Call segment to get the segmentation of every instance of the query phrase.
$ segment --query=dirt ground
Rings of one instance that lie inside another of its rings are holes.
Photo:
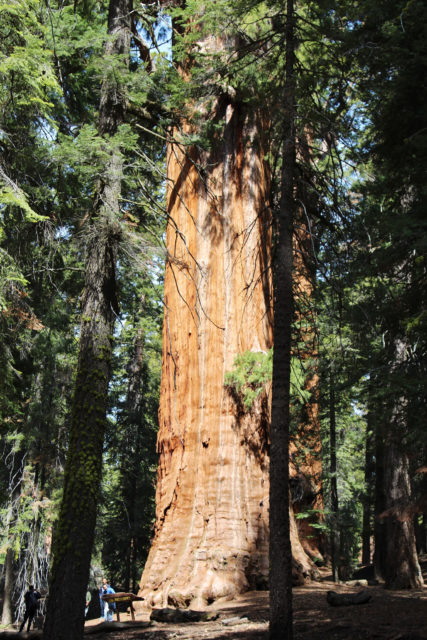
[[[294,610],[294,640],[427,640],[427,588],[415,591],[387,591],[381,586],[350,586],[345,584],[335,585],[324,571],[322,581],[294,588],[293,606]],[[103,632],[86,636],[95,640],[231,640],[266,640],[268,636],[268,592],[249,592],[232,601],[215,603],[206,610],[219,613],[218,619],[207,622],[174,624],[166,623],[155,623],[146,629],[130,628],[120,631]],[[343,593],[356,593],[362,589],[368,590],[372,597],[369,603],[362,605],[332,607],[325,601],[328,589]],[[424,578],[427,586],[427,557],[422,564]],[[96,620],[87,622],[87,630],[100,622]],[[138,614],[136,621],[148,619],[147,615]],[[131,620],[127,614],[121,614],[121,620]]]

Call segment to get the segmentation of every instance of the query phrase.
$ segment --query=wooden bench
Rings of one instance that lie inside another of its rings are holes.
[[[109,603],[129,603],[132,620],[135,621],[135,611],[133,605],[133,601],[141,601],[145,599],[132,593],[119,592],[112,594],[108,594],[102,595],[102,600],[103,600]],[[116,608],[117,621],[120,622],[120,614],[118,608]]]

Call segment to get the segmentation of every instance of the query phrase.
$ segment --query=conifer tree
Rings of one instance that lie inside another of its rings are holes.
[[[117,276],[119,247],[128,233],[128,219],[133,215],[122,204],[125,175],[124,165],[126,153],[135,148],[135,140],[126,124],[132,72],[140,67],[131,64],[131,42],[136,41],[138,50],[145,52],[134,25],[135,17],[131,0],[111,0],[108,12],[108,22],[104,53],[100,71],[99,107],[96,132],[91,132],[92,141],[103,157],[101,170],[94,183],[91,208],[82,223],[86,237],[85,266],[85,282],[81,300],[79,355],[72,406],[69,441],[64,480],[64,490],[58,522],[54,532],[53,557],[48,607],[44,631],[44,638],[79,638],[83,635],[85,594],[88,583],[90,560],[93,543],[102,467],[102,458],[108,403],[108,388],[111,374],[112,348],[115,323],[119,313]]]
[[[274,341],[270,465],[270,639],[285,638],[291,640],[293,636],[292,603],[292,577],[289,523],[289,430],[291,331],[293,316],[292,267],[292,240],[295,211],[295,201],[294,197],[296,152],[295,109],[295,17],[293,0],[286,0],[286,22],[284,26],[286,52],[285,57],[285,79],[283,91],[283,148],[280,205],[278,223],[277,255],[274,279]]]
[[[425,199],[426,131],[424,78],[427,61],[425,39],[425,6],[417,2],[408,4],[400,2],[373,7],[368,3],[360,3],[350,15],[355,28],[349,37],[374,47],[369,56],[364,45],[358,50],[358,61],[362,75],[358,76],[358,88],[364,101],[364,115],[367,121],[363,149],[365,162],[369,156],[371,177],[361,190],[362,231],[369,230],[369,247],[361,241],[360,255],[370,255],[365,261],[371,281],[366,303],[375,309],[378,331],[382,338],[382,347],[378,352],[377,364],[380,368],[380,375],[374,374],[381,387],[381,394],[377,393],[385,421],[377,424],[377,486],[376,531],[382,534],[376,536],[375,553],[379,570],[390,588],[415,587],[422,583],[415,547],[415,537],[412,519],[416,506],[411,487],[411,470],[409,465],[414,435],[420,438],[417,416],[422,415],[423,393],[417,381],[423,379],[425,346],[423,335],[424,314],[421,310],[424,304],[425,260],[421,257],[425,248],[425,219],[422,213]],[[383,459],[383,475],[378,464]]]

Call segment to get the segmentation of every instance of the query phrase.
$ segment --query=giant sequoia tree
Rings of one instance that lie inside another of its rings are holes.
[[[163,339],[163,361],[158,448],[161,457],[158,475],[156,534],[141,583],[141,592],[149,603],[184,605],[209,602],[220,597],[265,584],[268,574],[268,435],[266,398],[247,415],[238,414],[235,402],[225,386],[225,375],[232,367],[235,356],[244,351],[267,351],[271,345],[270,213],[268,203],[269,176],[264,160],[265,143],[262,133],[262,113],[244,106],[238,93],[231,94],[219,87],[206,115],[215,124],[216,132],[207,151],[177,143],[169,146],[167,163],[169,184],[168,197],[167,261],[165,279],[165,309]],[[199,46],[218,52],[226,46],[224,39],[201,36]],[[183,122],[183,134],[193,134],[192,125]]]
[[[163,361],[158,449],[160,454],[158,477],[156,533],[141,583],[141,592],[149,603],[157,605],[203,603],[250,588],[268,585],[269,493],[269,396],[264,392],[248,410],[239,392],[228,387],[226,374],[232,370],[236,356],[247,352],[266,353],[271,346],[273,326],[272,284],[271,181],[266,155],[270,142],[266,133],[271,125],[265,103],[261,108],[257,86],[249,88],[235,70],[222,79],[227,61],[245,57],[245,35],[211,35],[220,25],[218,10],[202,8],[199,16],[191,15],[190,28],[186,34],[188,14],[179,10],[180,26],[184,33],[184,59],[178,71],[184,80],[179,89],[195,96],[188,114],[175,131],[168,153],[168,216]],[[302,548],[294,519],[292,529],[293,554],[300,574],[310,575],[314,566]],[[275,448],[281,460],[288,464],[287,446]],[[280,480],[276,484],[281,504],[287,505]],[[255,70],[256,48],[251,51],[248,66]],[[285,301],[284,306],[292,319],[292,300]]]

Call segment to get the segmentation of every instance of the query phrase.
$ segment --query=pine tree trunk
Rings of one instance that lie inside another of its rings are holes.
[[[371,561],[371,534],[372,488],[374,456],[373,445],[373,402],[368,400],[368,411],[365,442],[365,491],[363,499],[363,513],[362,536],[362,565],[368,565]]]
[[[385,512],[379,516],[385,520],[386,541],[384,575],[386,588],[394,589],[419,588],[423,586],[423,580],[417,556],[413,517],[410,509],[411,499],[411,490],[409,472],[409,459],[404,447],[404,438],[408,431],[407,420],[407,401],[403,391],[394,388],[393,397],[394,404],[392,410],[390,423],[385,437],[384,480],[385,502]],[[403,339],[395,338],[394,343],[394,361],[392,367],[392,375],[397,374],[393,381],[396,383],[401,377],[406,358],[406,345]]]
[[[274,275],[274,341],[270,462],[270,620],[269,631],[271,640],[292,640],[293,634],[292,591],[292,554],[290,536],[289,507],[289,462],[290,396],[291,334],[293,315],[293,252],[292,243],[295,212],[295,168],[296,158],[295,111],[295,22],[293,0],[287,0],[285,33],[286,51],[285,66],[283,163],[280,206],[278,214],[278,234]]]
[[[54,533],[52,570],[47,612],[43,636],[45,640],[77,640],[83,637],[85,596],[88,583],[102,465],[102,456],[108,399],[113,333],[118,306],[116,296],[116,260],[118,244],[120,240],[119,206],[122,172],[122,158],[114,149],[98,184],[89,228],[85,272],[85,287],[82,295],[79,358],[72,407],[71,425],[64,480],[64,490],[58,523]],[[105,49],[105,55],[129,54],[131,0],[110,0],[108,26],[109,37]],[[121,93],[108,76],[102,83],[98,127],[100,135],[114,134],[123,120],[124,106],[116,97]]]
[[[13,566],[14,554],[13,549],[9,547],[6,552],[4,571],[4,580],[3,603],[1,623],[3,627],[10,626],[13,621],[12,592],[13,592]]]
[[[386,547],[385,528],[384,521],[379,517],[383,512],[385,508],[384,466],[384,425],[382,416],[379,415],[376,421],[375,434],[375,477],[374,524],[374,554],[373,558],[375,575],[376,579],[383,579],[385,574],[385,551]]]
[[[330,489],[331,493],[330,497],[332,517],[332,524],[330,536],[332,571],[334,582],[338,582],[339,577],[338,572],[340,542],[339,519],[339,508],[337,482],[337,467],[336,444],[336,422],[335,399],[335,390],[334,385],[333,376],[331,373],[330,382],[330,405],[329,409],[330,427]]]
[[[126,486],[126,510],[128,518],[128,546],[126,558],[125,578],[124,591],[135,590],[137,583],[136,569],[137,553],[135,543],[137,515],[136,511],[137,495],[137,480],[140,469],[142,452],[138,448],[138,431],[143,423],[143,380],[144,358],[144,331],[140,326],[135,336],[131,358],[127,369],[128,381],[124,426],[127,434],[127,441],[124,445],[125,449],[123,462],[121,464],[121,473],[123,480],[123,486]],[[140,302],[140,312],[143,317],[145,308],[145,299],[143,295]]]
[[[86,269],[86,284],[83,299],[79,362],[73,402],[69,444],[64,479],[64,491],[58,523],[54,533],[52,570],[47,613],[44,634],[45,640],[75,640],[82,637],[84,622],[84,606],[93,541],[102,464],[102,455],[106,416],[108,386],[110,375],[111,345],[115,316],[113,312],[110,298],[103,293],[114,283],[114,246],[99,244],[94,240],[88,255]]]

